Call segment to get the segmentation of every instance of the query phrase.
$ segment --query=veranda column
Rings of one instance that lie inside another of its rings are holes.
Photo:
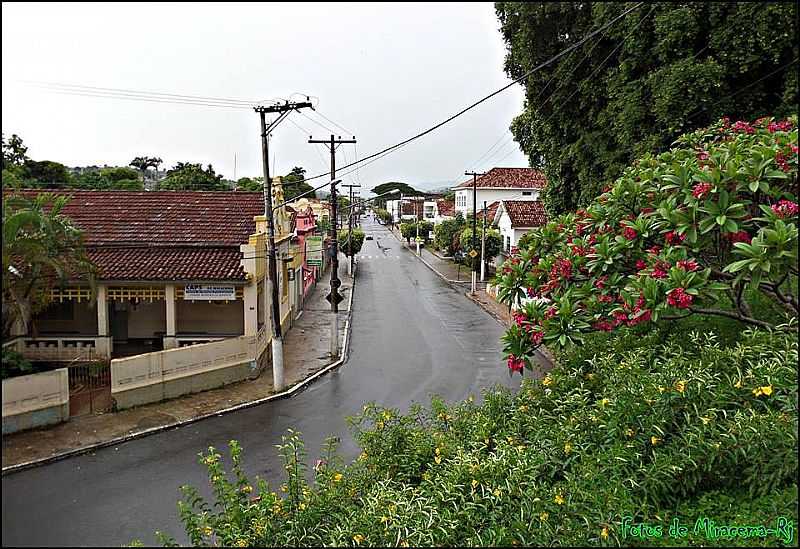
[[[176,320],[175,285],[165,285],[165,292],[166,320],[166,333],[163,342],[164,349],[171,349],[177,347],[176,332]]]
[[[100,357],[111,358],[113,344],[112,339],[109,335],[109,329],[107,297],[107,286],[103,285],[98,285],[97,290],[97,297],[96,301],[97,313],[97,331],[98,337],[96,341],[96,351]]]

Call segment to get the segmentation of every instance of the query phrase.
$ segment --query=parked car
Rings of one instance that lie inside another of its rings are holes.
[[[373,240],[373,235],[369,234],[368,233],[365,237],[366,240]]]

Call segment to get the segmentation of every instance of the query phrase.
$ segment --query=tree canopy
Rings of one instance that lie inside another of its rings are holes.
[[[216,174],[210,163],[204,171],[200,163],[190,163],[178,162],[174,167],[167,171],[167,175],[165,179],[159,183],[159,190],[199,190],[203,191],[226,190],[229,188],[222,182],[223,176],[220,174]]]
[[[532,166],[544,169],[550,183],[543,196],[551,212],[558,213],[586,204],[600,192],[600,182],[615,179],[630,161],[645,153],[665,150],[679,134],[708,125],[724,115],[744,120],[769,115],[780,117],[797,112],[798,68],[797,3],[694,2],[690,3],[656,2],[642,5],[593,39],[526,78],[526,100],[523,112],[514,119],[510,129]],[[632,3],[596,2],[496,2],[496,10],[507,49],[505,72],[516,79],[630,8]]]

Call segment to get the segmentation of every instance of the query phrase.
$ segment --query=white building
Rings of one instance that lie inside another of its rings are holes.
[[[521,237],[533,228],[543,225],[547,222],[547,215],[542,201],[504,200],[500,202],[494,217],[493,226],[497,226],[503,239],[503,251],[506,255],[510,253],[511,248],[516,247]]]
[[[541,171],[531,168],[494,168],[482,176],[477,178],[475,195],[478,209],[482,208],[484,203],[489,204],[497,201],[506,200],[537,201],[540,197],[540,193],[546,185],[546,177]],[[455,194],[455,211],[462,213],[465,217],[473,211],[473,179],[469,179],[454,188]]]

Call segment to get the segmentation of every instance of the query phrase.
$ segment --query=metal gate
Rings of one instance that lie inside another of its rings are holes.
[[[78,416],[93,413],[110,411],[112,406],[111,393],[111,376],[110,363],[93,362],[87,364],[73,365],[68,368],[70,399],[70,416]]]

